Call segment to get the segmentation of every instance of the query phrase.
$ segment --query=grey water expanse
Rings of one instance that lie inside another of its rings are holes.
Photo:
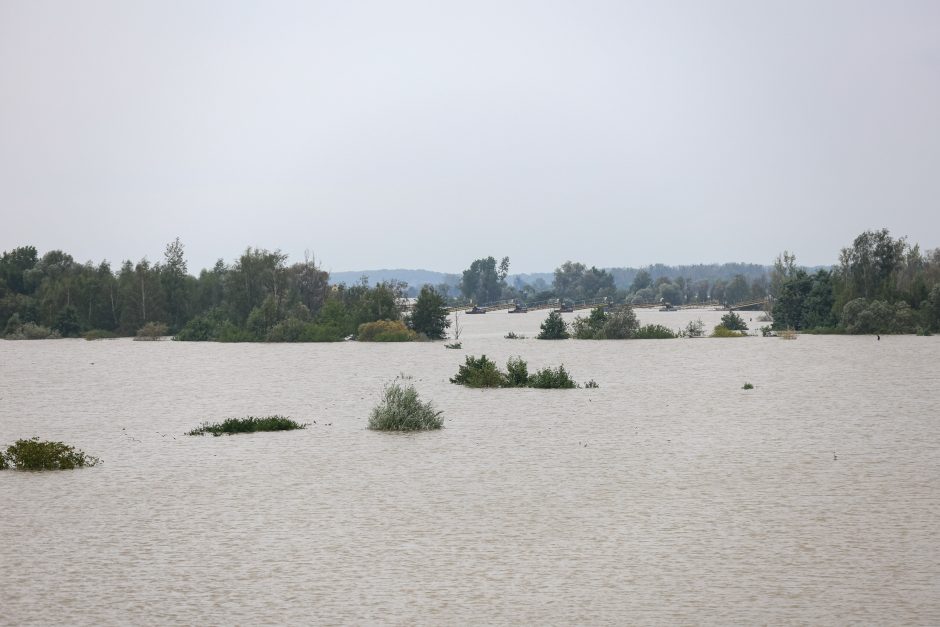
[[[105,460],[96,468],[46,473],[0,472],[0,625],[77,624],[689,624],[940,624],[940,337],[801,336],[797,341],[763,338],[592,342],[501,339],[508,330],[534,335],[544,314],[462,316],[464,351],[446,350],[439,344],[233,344],[67,340],[0,343],[0,444],[33,435],[67,441]],[[511,354],[526,357],[531,368],[564,363],[578,381],[597,380],[599,390],[469,390],[447,383],[466,354],[483,353],[503,364]],[[447,415],[442,431],[409,435],[369,432],[364,424],[384,385],[403,373]],[[282,413],[312,424],[304,431],[213,438],[182,435],[205,419]],[[719,312],[640,312],[641,321],[681,326],[692,317],[715,325]]]

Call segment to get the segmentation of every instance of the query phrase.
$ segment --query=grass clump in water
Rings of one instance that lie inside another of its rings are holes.
[[[225,434],[251,433],[266,431],[282,431],[306,428],[307,424],[301,424],[287,417],[276,415],[262,417],[230,418],[220,423],[211,424],[207,422],[187,433],[187,435],[204,435],[209,433],[216,437]]]
[[[432,403],[421,401],[415,388],[411,385],[405,386],[394,383],[385,387],[383,399],[372,411],[369,419],[368,428],[372,430],[385,431],[419,431],[440,429],[443,425],[442,412],[435,410]]]
[[[0,452],[0,469],[12,468],[19,470],[41,471],[46,470],[65,470],[88,466],[93,466],[100,462],[99,458],[87,455],[84,452],[62,442],[40,441],[38,437],[30,439],[22,439],[7,447],[6,452]]]
[[[748,382],[745,382],[742,388],[742,389],[746,390],[750,390],[754,389],[754,385]]]

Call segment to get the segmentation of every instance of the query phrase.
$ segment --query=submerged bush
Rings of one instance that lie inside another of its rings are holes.
[[[748,327],[742,317],[733,311],[730,311],[721,317],[721,326],[733,331],[747,331]]]
[[[409,328],[401,321],[383,320],[373,322],[363,323],[358,327],[357,341],[392,342],[405,342],[417,340],[417,333]]]
[[[45,470],[64,470],[87,466],[93,466],[100,462],[99,458],[87,455],[83,452],[61,442],[41,441],[38,437],[30,439],[22,439],[7,447],[6,452],[0,452],[0,469],[11,468],[36,471]]]
[[[416,431],[440,429],[443,425],[442,412],[435,410],[432,403],[421,401],[416,390],[413,386],[403,386],[397,383],[385,387],[383,399],[372,411],[369,419],[368,428],[372,430],[387,431]]]
[[[449,382],[474,388],[501,387],[505,384],[504,376],[499,370],[496,364],[483,355],[479,359],[469,355],[465,359],[465,364],[460,366],[458,372]]]
[[[14,326],[8,323],[7,326],[8,332],[5,339],[16,340],[27,340],[56,339],[61,337],[59,333],[47,327],[28,322]]]
[[[748,382],[745,382],[742,388],[742,389],[746,390],[750,390],[754,389],[754,385]]]
[[[563,319],[560,313],[556,311],[552,311],[541,325],[539,334],[537,335],[537,339],[548,340],[557,340],[569,338],[568,325]]]
[[[516,334],[515,332],[509,331],[504,337],[504,339],[526,339],[526,336],[521,334]]]
[[[136,335],[135,340],[158,340],[169,332],[166,324],[155,322],[148,322],[138,330]]]
[[[444,345],[446,349],[461,349],[462,347],[462,343],[458,341],[456,342],[448,343]]]
[[[507,362],[507,372],[500,371],[496,364],[484,356],[478,359],[472,356],[467,356],[465,364],[460,367],[456,376],[449,380],[453,383],[475,388],[494,387],[514,388],[527,387],[545,389],[563,389],[579,387],[570,376],[562,365],[554,369],[550,368],[545,368],[529,376],[527,363],[519,357],[510,358]]]
[[[658,324],[649,324],[639,328],[635,335],[635,339],[672,339],[676,338],[676,334],[666,326]]]
[[[577,383],[572,379],[562,364],[554,369],[550,368],[545,368],[538,371],[528,379],[528,387],[543,389],[570,389],[578,387]]]
[[[592,379],[591,379],[584,384],[584,388],[589,389],[595,389],[600,387],[596,381]]]
[[[711,337],[719,338],[742,337],[746,337],[746,332],[732,330],[720,324],[714,327]]]
[[[572,325],[575,339],[634,339],[639,329],[639,323],[632,307],[626,305],[614,313],[607,313],[603,307],[594,308],[587,318],[577,317]]]
[[[686,326],[685,331],[687,337],[694,338],[699,338],[704,336],[705,330],[705,326],[702,320],[698,319],[699,320],[692,321]]]
[[[214,436],[219,436],[225,434],[251,433],[265,431],[281,431],[307,428],[307,424],[300,424],[289,418],[277,415],[262,417],[231,418],[219,423],[204,423],[199,427],[187,433],[187,435],[203,435],[210,433]]]
[[[97,329],[93,329],[86,332],[82,335],[83,338],[90,341],[102,339],[112,339],[118,337],[115,333],[107,330]]]

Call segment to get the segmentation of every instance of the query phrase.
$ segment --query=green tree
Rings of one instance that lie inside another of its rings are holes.
[[[560,313],[556,311],[552,311],[541,325],[541,330],[536,339],[558,340],[561,339],[567,339],[569,336],[567,324],[563,319]]]
[[[478,304],[490,302],[500,299],[509,265],[508,257],[504,258],[505,265],[497,269],[497,263],[494,257],[490,256],[472,262],[469,268],[463,271],[460,283],[460,290],[464,297]]]
[[[732,331],[747,331],[748,328],[742,317],[735,312],[730,311],[722,316],[720,325]]]
[[[415,303],[410,319],[410,328],[417,332],[421,333],[434,340],[444,339],[446,331],[451,322],[448,317],[448,311],[443,297],[432,286],[426,285],[421,288],[420,293]]]

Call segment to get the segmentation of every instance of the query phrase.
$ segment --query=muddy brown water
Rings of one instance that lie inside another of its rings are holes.
[[[618,342],[505,340],[508,330],[534,336],[545,313],[499,314],[461,317],[463,350],[445,350],[440,343],[274,345],[72,340],[0,343],[0,444],[31,436],[67,441],[105,460],[99,467],[53,473],[0,472],[0,624],[667,624],[940,624],[940,337],[801,337],[794,342],[771,338],[664,340]],[[466,354],[483,353],[503,364],[511,354],[524,357],[532,368],[563,363],[578,381],[597,380],[599,390],[469,390],[448,383]],[[365,422],[384,385],[402,373],[446,414],[444,430],[408,435],[369,432]],[[213,438],[182,435],[203,421],[274,412],[312,424],[302,431]],[[680,327],[697,317],[714,326],[720,312],[641,312],[641,320]]]

